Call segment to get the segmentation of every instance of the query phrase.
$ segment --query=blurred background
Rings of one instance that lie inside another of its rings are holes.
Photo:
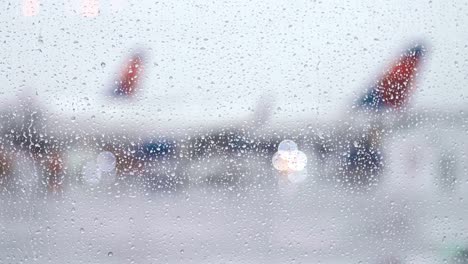
[[[0,263],[415,263],[468,263],[468,200],[468,151],[467,44],[468,3],[461,1],[226,1],[42,0],[21,0],[0,2],[0,44],[0,189]]]

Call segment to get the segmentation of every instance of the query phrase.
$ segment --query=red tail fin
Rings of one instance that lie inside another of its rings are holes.
[[[122,69],[119,79],[115,83],[113,89],[113,94],[116,96],[130,96],[134,95],[140,85],[143,72],[144,68],[144,56],[143,52],[139,51],[134,53],[127,62]]]
[[[407,102],[410,95],[414,89],[414,81],[417,71],[425,52],[425,48],[421,45],[416,45],[405,52],[399,59],[375,84],[365,96],[361,99],[359,103],[362,107],[376,110],[387,107],[398,108],[403,107]]]

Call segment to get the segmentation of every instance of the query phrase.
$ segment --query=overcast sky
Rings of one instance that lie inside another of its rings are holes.
[[[39,15],[32,17],[22,17],[20,1],[2,1],[0,23],[0,78],[2,85],[1,98],[10,98],[27,88],[44,105],[53,112],[67,117],[78,116],[84,120],[94,114],[98,120],[135,118],[161,125],[200,122],[215,122],[248,116],[261,95],[266,94],[276,97],[274,121],[297,118],[325,118],[347,110],[353,99],[365,92],[368,86],[408,44],[422,40],[429,45],[428,59],[422,69],[417,91],[411,101],[413,107],[442,109],[468,107],[467,88],[468,78],[468,3],[464,1],[370,1],[177,1],[109,0],[100,2],[100,14],[92,19],[80,16],[80,2],[73,0],[42,0]],[[147,48],[150,55],[141,92],[133,102],[114,102],[104,99],[112,78],[130,50],[136,46]]]

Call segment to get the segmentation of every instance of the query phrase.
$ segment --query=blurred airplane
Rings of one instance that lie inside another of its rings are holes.
[[[65,134],[55,136],[54,131],[54,125],[60,121],[54,120],[48,115],[49,111],[37,101],[37,97],[32,94],[28,90],[19,96],[17,102],[3,110],[1,114],[2,120],[0,125],[0,129],[3,135],[1,145],[3,149],[7,148],[2,155],[3,159],[1,166],[2,171],[11,171],[14,163],[12,160],[15,152],[25,152],[33,160],[39,168],[38,170],[31,170],[30,174],[40,174],[38,175],[30,175],[31,178],[40,178],[43,185],[51,192],[55,193],[61,191],[63,187],[66,174],[64,162],[64,153],[67,149],[76,144],[75,140],[80,137],[84,140],[80,143],[86,144],[86,140],[94,135],[84,135],[79,133]],[[113,81],[111,86],[110,93],[112,97],[132,97],[139,88],[140,84],[140,77],[143,73],[144,58],[145,54],[140,50],[135,50],[123,64],[121,68],[121,72],[118,79]],[[16,180],[8,179],[12,174],[8,175],[3,175],[2,182],[6,183]],[[98,146],[105,142],[101,140],[95,142]]]
[[[80,169],[86,164],[86,160],[68,158],[73,155],[69,152],[80,152],[85,157],[92,159],[101,151],[111,151],[116,157],[116,168],[119,179],[125,178],[135,180],[154,189],[177,186],[185,182],[187,177],[185,170],[187,164],[195,160],[222,154],[243,151],[251,142],[245,142],[243,134],[248,133],[266,122],[270,114],[270,100],[260,100],[254,115],[246,120],[241,120],[218,126],[208,126],[199,131],[182,135],[176,135],[171,131],[167,133],[159,133],[154,136],[142,133],[146,128],[134,126],[124,131],[111,125],[99,128],[87,121],[83,122],[77,121],[70,125],[69,120],[64,120],[51,115],[49,110],[39,103],[36,96],[25,93],[18,98],[17,103],[3,113],[1,127],[4,135],[5,145],[13,145],[16,150],[27,152],[39,167],[41,182],[52,192],[60,192],[65,183],[75,181],[70,174],[81,174]],[[113,80],[105,97],[115,98],[115,103],[120,104],[126,103],[118,99],[128,99],[134,97],[140,89],[145,72],[145,65],[148,60],[147,53],[141,49],[134,49],[130,55],[120,66],[117,80]],[[80,164],[69,164],[71,159]],[[122,110],[122,116],[129,115]],[[4,165],[6,171],[10,166]],[[114,103],[108,100],[106,104]]]
[[[391,133],[409,126],[417,125],[414,118],[406,107],[415,88],[415,83],[423,61],[426,49],[422,44],[415,44],[406,49],[381,77],[373,83],[366,93],[352,104],[346,115],[338,120],[318,124],[305,120],[301,122],[295,122],[295,126],[276,133],[281,138],[288,137],[293,139],[305,147],[312,146],[311,152],[315,159],[314,166],[320,166],[319,178],[339,185],[351,187],[361,186],[367,189],[372,186],[377,184],[385,163],[382,147],[384,139]],[[277,132],[279,128],[268,128]],[[298,125],[302,123],[306,127]]]
[[[314,124],[307,120],[298,122],[306,125],[306,127],[268,124],[272,102],[271,98],[261,99],[252,117],[238,122],[218,123],[214,125],[203,124],[197,129],[190,127],[185,129],[182,123],[177,131],[163,131],[148,135],[143,133],[150,124],[143,124],[123,130],[110,124],[100,128],[86,122],[75,122],[73,126],[63,127],[70,122],[45,116],[42,109],[34,108],[34,104],[24,101],[23,112],[4,116],[5,120],[14,126],[3,125],[3,129],[14,145],[25,148],[39,158],[48,160],[38,162],[47,166],[48,182],[54,183],[48,188],[56,190],[57,184],[65,181],[56,179],[58,174],[66,174],[66,166],[58,164],[66,159],[58,157],[60,152],[81,150],[87,152],[111,151],[116,157],[116,166],[119,176],[136,177],[152,188],[161,188],[165,186],[178,185],[187,181],[189,177],[188,170],[194,170],[198,174],[204,174],[197,168],[204,167],[207,175],[195,177],[202,178],[218,177],[228,170],[228,182],[235,182],[248,170],[240,168],[253,165],[248,161],[270,159],[278,144],[283,138],[292,138],[305,147],[310,146],[318,164],[323,170],[321,174],[325,180],[349,186],[368,186],[376,184],[383,168],[384,162],[381,146],[384,138],[391,131],[398,130],[408,113],[405,108],[415,87],[415,83],[425,52],[424,45],[416,44],[407,49],[358,101],[353,103],[347,118],[333,123]],[[119,78],[111,86],[111,96],[117,98],[127,98],[135,96],[140,88],[148,56],[140,49],[133,52],[121,67]],[[18,121],[17,116],[22,116],[24,120]],[[121,116],[129,115],[122,110]],[[158,131],[157,127],[150,131]]]
[[[415,89],[415,82],[425,54],[424,45],[416,44],[406,49],[384,74],[380,79],[375,82],[367,92],[352,105],[350,115],[346,122],[310,125],[309,119],[300,123],[307,124],[307,128],[299,127],[288,127],[281,124],[281,128],[265,125],[271,110],[272,99],[261,100],[253,118],[247,121],[209,126],[199,131],[191,131],[191,134],[177,137],[167,137],[162,141],[151,141],[133,148],[134,153],[139,153],[136,160],[151,160],[151,155],[164,159],[170,156],[176,160],[180,170],[162,170],[178,176],[192,172],[190,176],[184,176],[196,181],[202,179],[223,184],[238,182],[240,178],[249,176],[248,170],[254,171],[255,164],[270,159],[278,144],[284,138],[291,137],[304,146],[312,146],[312,151],[317,158],[315,165],[320,164],[323,168],[321,175],[327,180],[347,186],[362,186],[367,187],[377,184],[384,167],[382,148],[382,142],[389,132],[400,129],[394,124],[399,124],[401,117],[408,114],[406,107],[410,96]],[[129,155],[134,161],[136,155]],[[312,130],[311,127],[319,130]]]

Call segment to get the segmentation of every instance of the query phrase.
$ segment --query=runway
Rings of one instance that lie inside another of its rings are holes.
[[[313,177],[299,185],[281,185],[274,182],[233,189],[206,186],[176,191],[142,192],[136,189],[123,192],[114,188],[92,190],[76,188],[61,196],[36,197],[32,194],[28,200],[5,196],[1,201],[1,229],[0,260],[4,263],[36,262],[41,263],[437,263],[438,254],[451,244],[450,239],[463,240],[463,219],[460,215],[466,212],[466,200],[442,200],[435,197],[421,197],[414,193],[403,195],[385,190],[384,186],[370,193],[360,194],[342,191],[315,181]],[[452,229],[458,221],[457,233]],[[423,262],[411,261],[422,257]]]

